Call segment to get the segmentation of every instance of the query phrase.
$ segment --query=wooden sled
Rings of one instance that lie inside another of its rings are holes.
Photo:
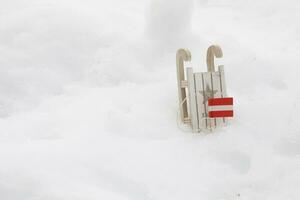
[[[180,119],[182,123],[191,125],[193,132],[199,132],[203,130],[212,130],[220,126],[226,125],[229,117],[233,117],[233,111],[232,109],[233,99],[227,97],[226,85],[225,83],[224,66],[222,65],[218,66],[218,71],[215,71],[214,61],[214,57],[221,58],[223,55],[221,48],[216,45],[211,45],[207,51],[207,72],[201,72],[194,73],[193,68],[189,67],[186,68],[186,75],[184,68],[184,62],[191,61],[191,54],[189,50],[185,49],[178,49],[176,57],[177,66],[178,90],[180,115]]]

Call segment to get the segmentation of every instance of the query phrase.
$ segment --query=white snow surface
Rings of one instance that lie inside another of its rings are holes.
[[[300,3],[296,0],[218,0],[112,0],[108,1],[98,0],[1,0],[0,17],[0,200],[7,200],[163,200],[298,200],[300,196],[300,98],[300,61],[299,57],[300,41]],[[176,126],[178,105],[175,55],[178,48],[189,48],[192,53],[192,61],[189,65],[197,71],[206,71],[206,50],[210,44],[220,44],[224,53],[224,58],[216,60],[218,64],[224,64],[228,93],[235,98],[235,117],[229,126],[212,133],[194,134],[182,131]]]

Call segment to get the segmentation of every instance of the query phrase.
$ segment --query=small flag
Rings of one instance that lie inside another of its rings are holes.
[[[225,97],[227,98],[214,98],[208,99],[208,116],[211,118],[218,118],[229,117],[233,117],[233,98],[229,97]]]

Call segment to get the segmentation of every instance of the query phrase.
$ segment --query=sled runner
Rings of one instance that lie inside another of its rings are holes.
[[[224,71],[224,66],[218,66],[218,71],[215,71],[214,61],[214,57],[221,58],[223,55],[221,48],[216,45],[211,45],[207,51],[207,72],[197,73],[193,73],[193,68],[189,67],[186,68],[186,76],[184,72],[184,62],[191,61],[191,54],[189,50],[185,49],[178,49],[176,57],[177,67],[178,89],[180,112],[180,118],[183,123],[191,125],[193,132],[199,132],[202,130],[212,130],[218,127],[226,125],[229,117],[233,117],[233,98],[227,96]]]

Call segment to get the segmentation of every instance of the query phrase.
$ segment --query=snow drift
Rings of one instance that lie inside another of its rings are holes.
[[[300,89],[298,76],[300,63],[297,51],[299,47],[299,1],[242,1],[229,0],[219,1],[161,1],[113,0],[109,2],[92,0],[26,1],[14,0],[2,3],[0,10],[0,150],[0,199],[174,199],[250,200],[257,199],[299,199],[300,173],[300,140],[299,111]],[[175,55],[177,48],[189,48],[192,53],[192,66],[200,71],[206,70],[205,58],[207,46],[217,43],[222,47],[225,56],[217,62],[225,65],[228,93],[234,97],[236,117],[229,127],[210,134],[193,134],[180,131],[177,127],[177,93]]]

